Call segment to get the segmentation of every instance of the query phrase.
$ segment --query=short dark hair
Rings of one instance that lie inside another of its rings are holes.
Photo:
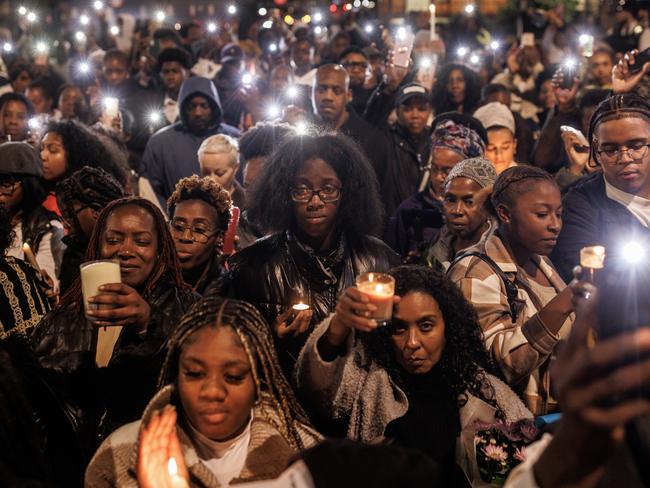
[[[498,176],[494,184],[491,199],[494,209],[497,209],[499,205],[506,205],[510,207],[515,204],[517,197],[531,189],[531,185],[534,185],[542,181],[546,181],[557,187],[556,181],[548,172],[543,169],[527,165],[519,165],[507,169]]]
[[[7,250],[10,247],[14,240],[15,236],[11,222],[11,218],[10,218],[6,209],[4,205],[0,205],[0,260],[4,257]]]
[[[340,54],[339,61],[341,61],[351,54],[358,54],[362,56],[367,60],[369,59],[367,55],[363,50],[363,49],[357,46],[351,46],[347,48]]]
[[[180,37],[175,30],[168,28],[158,28],[153,34],[153,40],[158,41],[165,39],[170,39],[174,41],[178,45],[180,45],[181,41]]]
[[[159,55],[157,59],[157,70],[160,71],[164,63],[169,62],[177,62],[183,66],[187,70],[191,69],[192,66],[190,54],[184,49],[180,48],[165,48]]]
[[[21,103],[25,105],[29,117],[35,116],[35,108],[31,102],[26,96],[21,93],[12,92],[8,92],[0,96],[0,112],[8,102],[12,101],[16,101]]]
[[[103,58],[103,63],[105,63],[111,59],[116,59],[122,63],[128,68],[130,62],[128,54],[121,50],[116,48],[113,48],[108,50],[105,54]]]
[[[289,124],[276,122],[259,122],[247,130],[239,140],[239,148],[240,156],[244,163],[252,158],[262,156],[269,156],[287,136],[293,134],[293,128]]]
[[[504,85],[497,83],[490,83],[483,87],[481,91],[481,100],[485,100],[492,95],[500,93],[510,93],[510,90]]]
[[[616,62],[616,57],[615,53],[610,47],[605,45],[602,45],[594,49],[592,56],[598,54],[605,54],[609,56],[612,63],[613,64],[617,63]]]
[[[42,92],[45,98],[52,100],[54,99],[55,93],[54,87],[52,82],[49,78],[45,77],[41,77],[35,80],[34,80],[28,85],[28,89],[34,90],[35,89],[40,89]]]
[[[184,23],[181,28],[179,32],[179,33],[182,38],[186,38],[189,34],[189,30],[192,28],[201,28],[200,24],[194,21],[189,21],[191,22]]]
[[[379,231],[382,220],[382,209],[377,178],[370,163],[353,140],[340,133],[326,133],[318,135],[297,135],[288,136],[268,160],[261,173],[253,185],[249,207],[249,216],[251,220],[269,231],[276,232],[294,228],[295,224],[293,204],[289,196],[295,176],[305,162],[319,157],[333,168],[342,183],[341,198],[337,215],[337,224],[352,246],[365,236],[374,235]]]
[[[21,72],[25,71],[29,74],[30,78],[34,78],[33,77],[32,65],[22,62],[18,62],[11,65],[9,69],[9,77],[11,82],[13,82],[17,79]]]

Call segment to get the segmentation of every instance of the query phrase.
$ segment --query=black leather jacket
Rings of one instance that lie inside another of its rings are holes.
[[[349,245],[344,237],[332,256],[317,258],[309,248],[299,243],[291,233],[283,232],[266,237],[234,255],[229,262],[231,273],[226,281],[224,293],[232,297],[250,302],[256,306],[271,325],[278,315],[299,301],[309,304],[313,313],[310,330],[298,337],[287,338],[276,344],[285,374],[290,374],[294,363],[311,330],[335,309],[339,294],[347,287],[354,286],[356,277],[360,274],[369,271],[383,272],[400,263],[399,257],[381,241],[372,237],[365,237],[355,246]]]
[[[70,403],[78,408],[80,429],[92,442],[95,438],[100,417],[106,412],[104,424],[108,430],[138,419],[148,402],[157,390],[157,381],[166,352],[167,341],[182,316],[195,300],[195,296],[187,290],[179,290],[164,278],[146,299],[151,308],[151,319],[145,334],[141,335],[126,326],[123,330],[108,366],[104,368],[97,368],[95,364],[95,353],[97,338],[96,328],[74,307],[57,314],[48,314],[31,333],[30,340],[42,366],[51,371],[53,377],[68,394]]]

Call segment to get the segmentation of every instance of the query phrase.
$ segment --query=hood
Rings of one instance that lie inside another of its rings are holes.
[[[184,107],[187,101],[194,95],[202,95],[207,98],[212,106],[214,114],[210,125],[212,126],[221,124],[222,110],[220,99],[216,88],[213,82],[207,78],[199,77],[191,77],[184,82],[181,86],[178,99],[180,112],[180,119],[186,126],[184,111]]]

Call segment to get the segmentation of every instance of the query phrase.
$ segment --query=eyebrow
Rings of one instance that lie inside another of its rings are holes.
[[[118,230],[111,229],[107,229],[105,234],[111,233],[116,234],[120,236],[123,236],[130,233],[120,231]],[[132,233],[132,235],[137,236],[148,236],[152,237],[153,235],[154,234],[148,231],[138,231],[140,232],[136,232]]]
[[[418,323],[424,320],[436,320],[438,317],[438,315],[434,313],[430,313],[432,314],[427,314],[420,317],[416,319],[416,323]],[[395,317],[392,319],[393,323],[404,324],[408,323],[407,322],[398,318]]]

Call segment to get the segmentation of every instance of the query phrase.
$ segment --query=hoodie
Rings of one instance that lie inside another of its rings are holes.
[[[180,179],[199,173],[199,165],[197,152],[203,140],[213,135],[222,134],[239,137],[239,130],[222,122],[222,109],[219,97],[215,86],[210,80],[200,77],[193,77],[184,82],[179,92],[180,120],[172,125],[162,128],[149,139],[142,160],[142,174],[148,178],[161,204],[162,208],[166,208],[166,202]],[[207,130],[199,134],[193,133],[187,124],[184,107],[194,95],[202,95],[208,100],[213,110],[213,117]]]

